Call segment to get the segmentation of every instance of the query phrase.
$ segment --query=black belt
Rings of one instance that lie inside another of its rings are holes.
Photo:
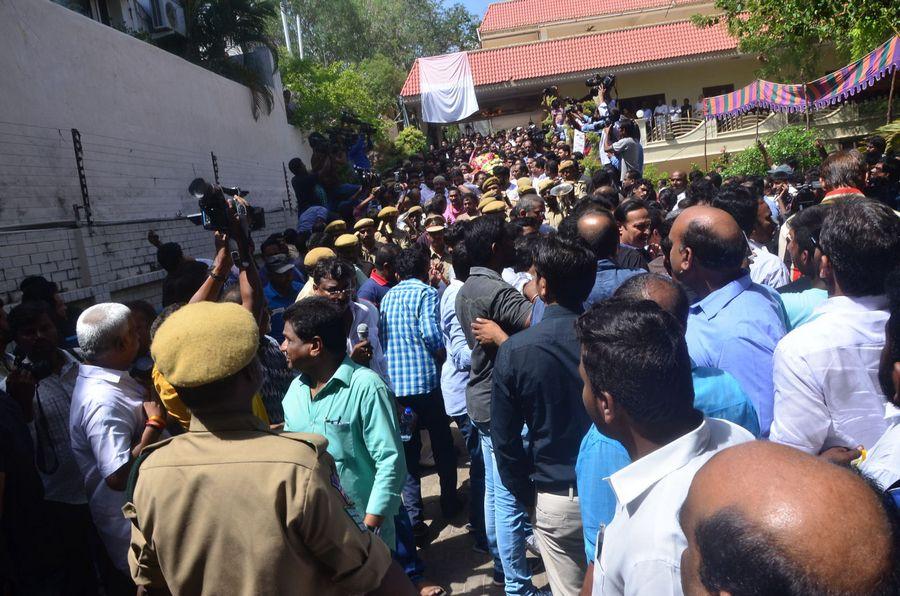
[[[544,484],[536,486],[537,492],[551,494],[559,496],[570,496],[570,489],[572,496],[578,496],[578,491],[577,486],[574,482],[570,483],[556,483]]]

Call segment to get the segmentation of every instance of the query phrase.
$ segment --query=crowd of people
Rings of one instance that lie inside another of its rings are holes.
[[[723,178],[718,172],[676,171],[664,182],[642,178],[643,157],[624,117],[618,125],[623,137],[605,143],[611,163],[588,174],[569,145],[526,129],[443,142],[391,172],[354,183],[340,148],[319,144],[310,169],[297,158],[290,163],[299,209],[298,227],[254,242],[230,201],[227,227],[213,234],[214,259],[200,260],[150,232],[165,277],[161,302],[99,303],[83,310],[72,327],[57,286],[41,277],[22,281],[22,302],[0,313],[0,503],[0,578],[3,594],[276,594],[442,594],[417,553],[434,538],[420,487],[432,459],[440,482],[439,517],[469,529],[471,547],[493,563],[493,584],[510,595],[639,594],[900,594],[900,238],[898,162],[878,136],[868,139],[865,150],[834,150],[813,173],[776,163],[767,177]],[[457,474],[460,456],[469,463],[469,490],[461,494]],[[535,585],[535,560],[543,566],[550,586]],[[454,449],[454,427],[462,435],[467,454]]]

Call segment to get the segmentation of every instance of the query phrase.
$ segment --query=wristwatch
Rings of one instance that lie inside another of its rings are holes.
[[[374,534],[378,536],[382,535],[381,534],[381,528],[367,525],[365,526]]]

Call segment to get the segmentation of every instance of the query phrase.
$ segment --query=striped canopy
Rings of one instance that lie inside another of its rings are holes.
[[[810,83],[802,84],[783,84],[760,80],[753,81],[743,88],[727,94],[705,99],[705,116],[710,119],[762,108],[774,111],[803,111],[808,108],[822,109],[867,88],[886,75],[890,74],[900,66],[900,35],[895,37],[856,62]]]
[[[900,45],[900,35],[895,37],[859,60],[839,70],[808,84],[808,94],[815,108],[821,109],[843,100],[872,85],[886,75],[890,74],[900,66],[900,53],[898,49]]]

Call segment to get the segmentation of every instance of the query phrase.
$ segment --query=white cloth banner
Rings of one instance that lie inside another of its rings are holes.
[[[431,123],[450,123],[459,121],[478,111],[478,106],[468,57],[466,51],[445,55],[418,59],[423,121]]]
[[[574,130],[572,150],[573,153],[580,153],[584,154],[586,137],[584,133],[578,130]]]

